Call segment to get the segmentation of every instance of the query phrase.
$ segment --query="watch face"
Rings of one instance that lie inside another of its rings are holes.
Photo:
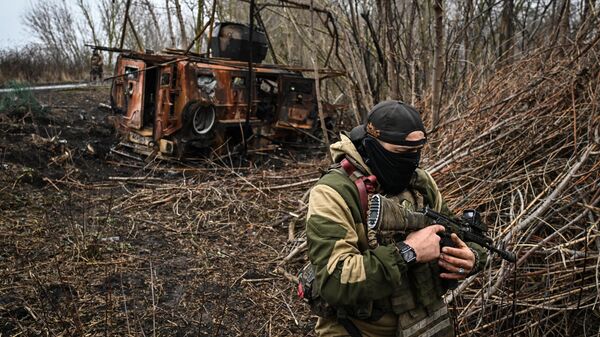
[[[402,255],[405,261],[408,263],[412,262],[416,260],[416,255],[413,249],[409,247],[405,247],[402,251]]]

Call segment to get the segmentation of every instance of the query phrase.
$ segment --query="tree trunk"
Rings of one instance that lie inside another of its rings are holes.
[[[169,5],[169,1],[171,0],[165,0],[166,16],[167,16],[169,33],[170,39],[171,44],[169,45],[172,47],[176,47],[176,38],[174,33],[170,10]]]
[[[390,1],[383,1],[383,2],[380,14],[381,15],[380,22],[383,22],[382,27],[382,34],[384,43],[382,43],[385,57],[387,74],[385,74],[388,79],[388,87],[387,98],[392,99],[401,99],[401,96],[399,88],[399,69],[396,55],[397,55],[396,50],[400,50],[400,46],[396,46],[394,42],[394,31],[398,36],[401,32],[394,30],[394,22],[392,2]],[[401,18],[397,18],[399,21]]]
[[[202,0],[198,0],[198,5],[196,21],[196,28],[195,32],[197,36],[198,35],[203,26],[204,6],[204,1]],[[202,42],[202,38],[198,38],[196,41],[196,45],[195,49],[196,53],[200,53],[201,49]]]
[[[185,23],[182,13],[181,6],[179,0],[174,0],[176,14],[179,24],[180,28],[181,40],[181,45],[183,46],[187,46],[188,42],[186,30]]]
[[[471,26],[470,25],[473,10],[473,6],[471,1],[466,1],[465,7],[464,18],[463,46],[463,60],[464,60],[463,64],[462,81],[466,78],[470,71],[471,64],[470,60],[471,54],[471,48],[470,35],[471,29],[467,29],[467,25]]]
[[[119,7],[118,3],[113,2],[107,3],[111,0],[105,0],[104,5],[105,10],[106,8],[107,20],[107,25],[108,45],[112,47],[116,41],[117,37],[117,18],[119,11]],[[109,50],[109,62],[108,64],[111,68],[113,64],[113,52]]]
[[[444,46],[443,12],[443,0],[434,0],[434,28],[435,26],[434,59],[432,77],[432,128],[435,128],[438,124],[440,120],[440,110],[441,96],[443,68]]]
[[[317,103],[317,107],[321,128],[323,135],[323,140],[328,149],[330,145],[329,138],[326,125],[321,101],[320,84],[320,76],[318,70],[317,60],[315,56],[311,56],[312,63],[314,72],[315,84],[315,90]],[[313,4],[313,0],[311,0],[310,5],[311,8],[310,13],[311,39],[313,41],[315,41],[314,17]]]
[[[164,43],[163,38],[161,27],[158,20],[154,7],[150,1],[151,0],[144,0],[144,3],[149,13],[155,29],[158,36],[158,39],[162,45]]]
[[[505,0],[503,8],[501,15],[501,20],[499,29],[500,33],[499,42],[499,58],[500,62],[510,62],[514,55],[514,34],[513,13],[514,5],[513,0]]]
[[[122,49],[124,45],[124,42],[127,28],[127,24],[129,20],[129,11],[131,4],[131,0],[127,0],[125,11],[124,19],[122,27],[120,42],[119,47],[120,48]]]
[[[417,64],[416,66],[418,52],[417,47],[416,39],[417,35],[417,14],[418,8],[416,4],[413,4],[411,7],[408,25],[409,30],[407,36],[406,43],[406,58],[407,78],[410,78],[410,89],[411,105],[415,106],[417,98]]]
[[[369,32],[372,38],[373,42],[377,55],[378,62],[381,68],[383,74],[385,74],[383,81],[377,81],[376,88],[379,88],[381,83],[387,84],[387,72],[386,63],[384,59],[384,56],[377,33],[369,17],[368,13],[362,12],[361,16],[364,20],[367,26]],[[376,72],[376,67],[374,64],[369,72]],[[380,91],[376,89],[375,97],[379,98]],[[365,65],[370,67],[369,61],[365,61]],[[365,45],[365,49],[367,49],[369,45]],[[364,54],[368,56],[368,51]]]
[[[562,8],[561,12],[560,31],[560,38],[559,42],[563,48],[567,44],[570,28],[570,7],[571,3],[570,0],[563,0]]]

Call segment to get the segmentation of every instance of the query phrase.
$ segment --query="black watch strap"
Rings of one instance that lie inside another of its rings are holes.
[[[396,243],[399,253],[404,260],[409,266],[414,264],[417,262],[415,250],[410,246],[407,244],[403,242]]]

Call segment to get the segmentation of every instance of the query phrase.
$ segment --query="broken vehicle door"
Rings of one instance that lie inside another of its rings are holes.
[[[124,60],[120,64],[122,68],[119,73],[124,75],[115,81],[115,88],[117,93],[121,92],[122,94],[116,96],[116,104],[120,109],[124,115],[123,121],[126,127],[137,129],[141,129],[143,125],[143,111],[145,76],[145,64],[143,61],[131,60]]]

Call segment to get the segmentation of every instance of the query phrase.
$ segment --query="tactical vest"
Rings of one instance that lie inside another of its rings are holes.
[[[390,299],[393,312],[398,315],[398,325],[397,336],[407,337],[428,336],[454,336],[454,331],[448,315],[447,307],[441,298],[447,290],[439,276],[439,267],[436,260],[425,264],[420,263],[409,267],[403,273],[403,279],[409,280],[396,289]],[[424,207],[424,198],[419,192],[406,190],[395,197],[401,205],[413,211]],[[379,233],[378,238],[379,244],[391,244],[405,239],[406,233]]]

